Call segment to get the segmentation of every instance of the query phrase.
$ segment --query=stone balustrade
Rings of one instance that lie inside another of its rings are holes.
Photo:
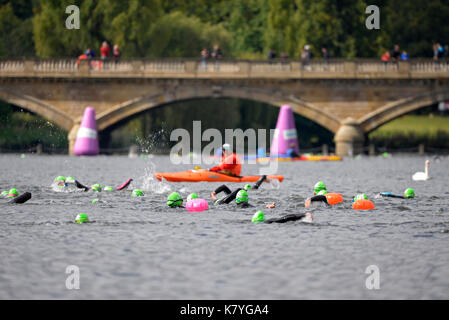
[[[342,59],[322,60],[312,60],[305,62],[298,60],[273,60],[269,61],[225,60],[216,61],[212,60],[205,62],[195,59],[140,59],[102,60],[98,59],[90,60],[62,59],[17,59],[13,60],[0,60],[0,77],[90,77],[99,78],[103,77],[148,78],[156,77],[169,78],[282,78],[292,79],[297,78],[333,78],[337,79],[354,78],[366,79],[373,78],[449,78],[449,60],[418,59],[409,61],[385,62],[377,60],[365,59],[346,60]]]

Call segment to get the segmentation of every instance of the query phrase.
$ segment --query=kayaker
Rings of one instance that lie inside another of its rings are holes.
[[[241,163],[239,157],[231,150],[231,146],[228,144],[224,144],[222,148],[222,160],[221,164],[208,170],[213,172],[217,172],[231,176],[240,176],[241,170]]]
[[[412,188],[408,188],[404,191],[404,195],[400,195],[384,192],[379,193],[380,196],[385,197],[389,197],[407,199],[411,199],[415,198],[415,193],[413,189]]]
[[[290,214],[277,218],[265,219],[265,217],[264,212],[260,211],[256,212],[252,218],[252,222],[256,224],[259,223],[283,223],[293,221],[297,221],[299,220],[303,222],[312,223],[313,221],[313,215],[310,213]]]
[[[292,142],[286,152],[287,156],[291,158],[295,158],[300,156],[298,155],[300,154],[296,153],[295,147],[296,149],[296,145],[293,143]]]

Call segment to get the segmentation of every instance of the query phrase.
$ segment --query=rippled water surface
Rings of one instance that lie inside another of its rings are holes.
[[[156,156],[149,159],[118,157],[74,158],[62,156],[28,156],[23,159],[16,155],[0,155],[0,189],[15,187],[21,192],[30,191],[34,197],[24,205],[8,205],[0,198],[0,298],[37,299],[119,299],[375,299],[449,299],[449,172],[449,158],[430,159],[430,181],[414,182],[411,178],[414,172],[423,171],[425,158],[407,157],[347,159],[337,163],[311,162],[279,163],[278,173],[286,175],[278,190],[268,183],[258,190],[250,190],[250,201],[256,208],[238,209],[233,205],[214,207],[207,212],[189,213],[184,209],[169,209],[165,207],[166,196],[172,191],[178,191],[185,197],[192,191],[209,200],[209,194],[219,183],[161,183],[152,178],[154,172],[187,170],[193,166],[171,164],[168,157]],[[276,209],[263,209],[269,218],[289,213],[306,212],[303,204],[318,180],[324,180],[330,192],[342,192],[345,203],[329,208],[313,207],[314,223],[253,224],[249,221],[256,210],[273,201],[277,203]],[[123,192],[101,193],[99,203],[90,203],[97,195],[92,192],[54,192],[50,185],[56,175],[72,175],[85,184],[120,185],[129,177],[134,179],[130,189]],[[352,210],[351,199],[358,192],[365,192],[377,206],[372,212],[360,212]],[[374,264],[380,269],[380,290],[368,290],[365,285],[366,278],[365,269]],[[66,268],[70,264],[80,268],[80,290],[66,289]],[[408,187],[415,188],[416,199],[375,198],[379,191],[401,193]],[[86,212],[93,223],[80,225],[72,222],[79,212]],[[145,189],[144,198],[130,197],[132,188]],[[244,167],[244,174],[257,174],[258,168],[254,165]],[[232,189],[242,185],[228,184]]]

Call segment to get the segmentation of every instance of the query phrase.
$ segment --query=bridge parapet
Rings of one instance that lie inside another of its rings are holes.
[[[239,60],[224,60],[218,61],[210,60],[205,63],[196,59],[133,59],[109,60],[41,59],[21,60],[0,60],[0,77],[59,77],[126,78],[274,78],[297,79],[330,79],[413,78],[449,78],[449,61],[445,60],[438,61],[421,59],[407,61],[389,62],[368,59],[346,60],[342,59],[322,60],[312,60],[305,62],[290,60],[253,61]]]

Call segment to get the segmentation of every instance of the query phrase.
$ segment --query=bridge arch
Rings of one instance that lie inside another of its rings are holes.
[[[317,123],[328,130],[334,133],[338,130],[340,124],[339,120],[331,115],[325,113],[294,96],[286,96],[278,92],[268,92],[254,88],[226,87],[216,87],[212,86],[202,87],[197,86],[193,87],[184,87],[155,94],[144,95],[117,105],[104,112],[97,115],[97,125],[99,130],[103,130],[127,118],[146,110],[164,105],[188,100],[210,98],[239,98],[261,102],[279,107],[285,104],[289,104],[294,112]]]
[[[386,123],[408,113],[433,104],[443,101],[449,101],[449,92],[441,90],[442,91],[434,91],[416,96],[396,101],[388,104],[368,114],[360,119],[359,122],[361,128],[363,132],[368,133],[376,129]]]
[[[73,126],[73,121],[70,116],[59,110],[55,107],[33,97],[27,95],[14,92],[0,88],[0,100],[4,101],[32,112],[52,122],[64,130],[69,131]]]

